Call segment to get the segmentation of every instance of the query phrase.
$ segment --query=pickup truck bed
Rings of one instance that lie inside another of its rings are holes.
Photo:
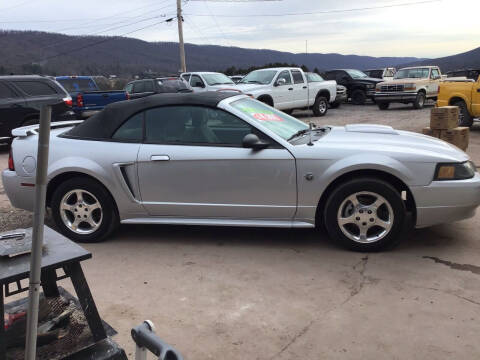
[[[108,104],[120,101],[127,100],[127,96],[125,90],[119,90],[103,91],[99,89],[93,78],[86,76],[62,76],[55,78],[69,93],[72,98],[73,102],[72,108],[78,118],[85,119],[99,111],[100,111]]]

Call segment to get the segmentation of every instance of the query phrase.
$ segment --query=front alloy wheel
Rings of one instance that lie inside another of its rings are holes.
[[[339,208],[337,216],[337,222],[344,235],[353,241],[361,243],[369,243],[378,241],[385,237],[391,229],[393,224],[394,216],[392,208],[388,201],[380,195],[372,192],[358,192],[351,195],[344,200]]]
[[[356,251],[379,251],[393,246],[399,241],[406,214],[406,208],[398,190],[385,181],[375,178],[365,177],[341,183],[331,192],[324,209],[324,222],[330,237],[344,246]]]

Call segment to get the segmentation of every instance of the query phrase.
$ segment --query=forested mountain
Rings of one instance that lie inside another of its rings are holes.
[[[176,73],[179,68],[178,43],[168,42],[148,42],[132,38],[121,37],[71,36],[62,34],[31,31],[0,31],[0,74],[38,73],[54,75],[79,74],[95,74],[129,76],[147,71],[158,73]],[[284,63],[305,65],[310,69],[352,68],[365,69],[397,65],[422,60],[410,57],[377,57],[350,55],[313,53],[307,55],[261,49],[249,49],[209,45],[200,45],[186,44],[187,68],[191,71],[223,71],[230,67],[245,68],[252,66],[261,66],[268,63]]]

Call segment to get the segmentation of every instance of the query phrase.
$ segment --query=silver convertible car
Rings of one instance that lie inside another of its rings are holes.
[[[381,250],[398,242],[408,214],[418,228],[472,217],[480,201],[480,176],[466,154],[455,147],[434,138],[385,126],[360,124],[335,127],[312,128],[280,111],[244,95],[216,92],[197,94],[165,94],[109,105],[101,112],[83,122],[52,129],[48,173],[47,203],[61,232],[75,241],[92,242],[105,239],[120,224],[166,224],[301,228],[325,227],[334,240],[354,250],[367,251]],[[33,209],[37,140],[37,125],[15,129],[9,168],[2,173],[5,190],[13,205],[26,210]]]

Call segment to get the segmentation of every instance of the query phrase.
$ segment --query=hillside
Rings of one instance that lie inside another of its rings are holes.
[[[131,38],[120,37],[72,36],[54,33],[27,31],[0,31],[0,48],[2,53],[0,67],[0,74],[17,73],[39,73],[55,75],[64,74],[103,74],[130,75],[148,71],[172,73],[178,71],[178,43],[153,43]],[[299,54],[269,50],[260,50],[218,46],[185,44],[188,71],[208,70],[213,71],[222,71],[229,67],[245,68],[275,62],[303,64],[312,69],[326,70],[333,68],[357,68],[362,69],[392,66],[420,60],[412,57],[379,57],[333,54]]]
[[[425,65],[435,65],[439,66],[443,73],[448,71],[453,70],[465,68],[480,69],[480,47],[470,51],[450,56],[429,60],[425,60],[412,62],[404,65],[410,66]]]

